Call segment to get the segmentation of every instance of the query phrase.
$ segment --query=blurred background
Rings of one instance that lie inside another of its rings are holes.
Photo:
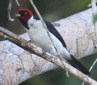
[[[90,0],[34,0],[34,2],[39,10],[43,18],[51,22],[57,21],[58,20],[64,18],[81,11],[88,9],[88,5],[90,2]],[[19,85],[81,85],[82,81],[77,78],[71,74],[70,75],[69,79],[67,76],[66,78],[66,74],[62,69],[58,68],[60,69],[56,69],[45,73],[35,77],[26,81]],[[8,29],[17,34],[21,34],[25,32],[23,28],[22,28],[20,23],[15,17],[15,15],[16,11],[20,8],[28,8],[30,9],[35,13],[30,3],[29,4],[29,0],[19,0],[19,1],[21,5],[21,7],[18,7],[15,2],[15,0],[13,0],[13,2],[11,14],[13,18],[15,18],[15,21],[13,22],[8,21],[7,15],[7,11],[8,5],[9,0],[2,0],[0,3],[0,26],[6,27]],[[88,68],[89,68],[95,59],[96,58],[96,54],[92,55],[88,57],[81,59],[79,60]],[[91,77],[93,77],[96,81],[97,79],[97,64],[91,72]],[[19,29],[20,28],[22,29]]]

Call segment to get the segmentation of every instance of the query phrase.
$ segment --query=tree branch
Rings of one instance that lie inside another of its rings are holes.
[[[83,74],[79,71],[71,66],[64,62],[65,66],[65,69],[62,63],[58,57],[53,56],[50,54],[46,52],[45,52],[40,48],[27,41],[12,33],[5,30],[1,27],[0,26],[0,31],[4,34],[1,34],[0,32],[1,36],[7,35],[6,38],[18,45],[27,50],[34,53],[34,54],[31,55],[29,52],[25,51],[19,47],[15,45],[8,41],[4,41],[0,42],[0,48],[1,46],[0,52],[1,58],[0,56],[1,64],[1,68],[0,75],[2,74],[3,77],[0,77],[0,80],[1,78],[2,82],[0,82],[1,85],[16,85],[29,78],[37,75],[51,69],[55,68],[56,66],[55,65],[56,65],[60,67],[65,70],[66,69],[71,73],[78,77],[85,82],[91,85],[97,85],[97,82],[87,76]],[[78,58],[92,54],[96,52],[97,52],[95,47],[94,49],[93,41],[95,37],[94,34],[95,32],[93,28],[92,17],[92,13],[90,8],[89,10],[82,12],[62,20],[55,22],[56,23],[60,24],[60,26],[56,27],[63,37],[67,45],[68,49],[70,49],[70,53],[71,52],[77,56],[79,56],[76,58]],[[48,62],[38,57],[39,56],[47,60],[50,61]],[[56,64],[54,65],[52,64],[50,62]],[[35,53],[36,55],[34,55]],[[37,54],[38,56],[36,56]]]

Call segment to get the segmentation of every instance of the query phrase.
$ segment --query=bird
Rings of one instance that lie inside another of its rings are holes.
[[[24,27],[24,28],[28,34],[31,40],[31,42],[35,43],[35,45],[36,45],[43,49],[44,51],[48,52],[53,55],[57,55],[57,53],[52,43],[53,42],[56,48],[62,57],[64,57],[70,65],[77,69],[83,73],[87,75],[90,75],[90,73],[88,69],[77,59],[67,50],[66,44],[62,37],[55,27],[48,21],[44,20],[44,21],[46,25],[48,30],[51,37],[51,39],[49,37],[46,30],[41,21],[38,17],[34,16],[33,12],[31,10],[24,8],[20,8],[22,9],[18,9],[16,15],[16,17],[21,23]],[[52,41],[50,40],[52,39]]]

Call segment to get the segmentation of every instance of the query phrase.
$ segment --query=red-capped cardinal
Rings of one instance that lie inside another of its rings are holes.
[[[16,16],[20,21],[29,35],[31,39],[31,41],[35,43],[35,44],[43,49],[43,50],[48,52],[54,55],[57,55],[57,53],[53,45],[52,44],[52,43],[42,23],[39,19],[40,18],[36,18],[30,10],[26,9],[19,9]],[[61,56],[65,58],[71,65],[85,74],[88,75],[90,74],[87,68],[83,65],[69,52],[68,51],[66,47],[66,45],[63,39],[59,33],[55,28],[50,22],[44,20],[45,23],[49,31],[51,37],[53,41],[53,42],[58,50]]]

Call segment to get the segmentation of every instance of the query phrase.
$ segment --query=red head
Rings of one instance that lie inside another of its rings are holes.
[[[30,19],[33,14],[32,13],[29,9],[19,9],[17,14],[16,17],[22,22],[26,22]]]

